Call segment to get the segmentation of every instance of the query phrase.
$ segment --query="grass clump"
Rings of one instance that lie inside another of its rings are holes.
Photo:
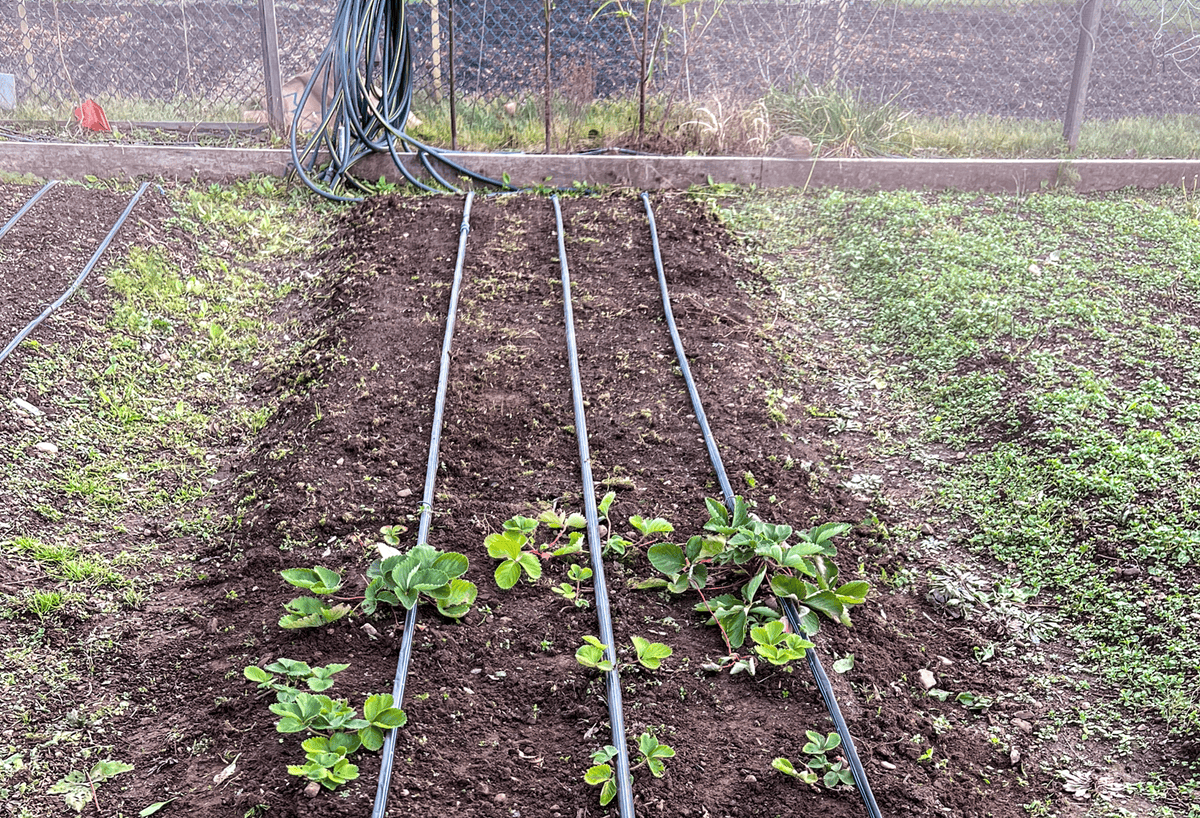
[[[772,90],[763,101],[774,126],[786,133],[804,136],[811,140],[818,155],[851,157],[866,156],[907,155],[913,151],[915,143],[912,131],[907,122],[908,115],[891,100],[880,103],[869,102],[861,93],[833,81],[818,85],[804,79],[785,88]]]

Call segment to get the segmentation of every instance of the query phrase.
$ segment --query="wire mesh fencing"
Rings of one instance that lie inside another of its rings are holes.
[[[1080,38],[1080,3],[1048,0],[627,0],[556,0],[549,10],[551,55],[546,56],[546,0],[408,0],[417,98],[442,99],[450,93],[452,64],[455,93],[461,105],[541,95],[548,70],[554,91],[579,103],[636,92],[644,39],[652,89],[678,99],[756,99],[771,88],[838,82],[876,101],[892,100],[906,110],[928,115],[987,114],[1055,120],[1063,116]],[[10,118],[62,118],[84,98],[115,104],[117,117],[143,119],[238,120],[246,109],[264,108],[265,82],[260,0],[57,0],[0,0],[0,105]],[[1200,86],[1200,0],[1104,0],[1087,103],[1088,118],[1194,113]],[[282,79],[310,71],[328,40],[335,0],[268,0],[275,4]]]

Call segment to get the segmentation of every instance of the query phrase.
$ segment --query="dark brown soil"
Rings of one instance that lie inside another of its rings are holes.
[[[241,675],[243,666],[285,656],[314,663],[349,662],[332,692],[354,700],[392,688],[402,616],[344,620],[321,630],[285,631],[276,626],[284,602],[297,594],[278,577],[282,568],[320,564],[345,572],[348,595],[360,592],[372,541],[381,524],[408,524],[402,547],[413,545],[427,455],[440,348],[459,233],[461,199],[384,197],[345,212],[332,248],[319,262],[328,277],[327,306],[312,321],[304,364],[261,386],[284,393],[279,412],[246,450],[223,469],[236,526],[199,560],[209,575],[199,581],[163,587],[153,605],[111,624],[119,642],[115,661],[96,669],[96,684],[132,691],[139,718],[114,724],[139,773],[105,803],[128,814],[177,793],[174,811],[231,818],[266,804],[271,816],[363,816],[374,798],[378,756],[359,754],[361,780],[311,799],[285,767],[302,760],[298,736],[277,736],[266,699]],[[399,734],[388,815],[577,817],[607,813],[583,778],[591,753],[610,741],[603,685],[572,655],[585,634],[597,633],[594,607],[576,608],[549,591],[565,577],[566,563],[548,561],[542,581],[500,591],[482,540],[515,513],[531,513],[541,502],[582,511],[579,457],[572,414],[553,212],[544,198],[520,196],[475,200],[450,375],[430,545],[468,554],[480,598],[460,624],[421,610],[404,703],[410,721]],[[689,816],[864,815],[857,793],[805,787],[770,769],[776,755],[800,761],[805,730],[832,730],[808,671],[761,668],[757,677],[713,675],[698,665],[723,653],[720,635],[690,609],[695,601],[629,587],[650,572],[643,553],[605,562],[617,640],[626,656],[631,634],[669,643],[675,652],[656,673],[622,666],[625,717],[631,737],[649,729],[678,752],[661,780],[636,772],[633,790],[639,813]],[[704,498],[719,493],[665,330],[641,203],[630,196],[563,202],[592,465],[601,492],[614,487],[617,531],[631,514],[667,517],[683,538],[704,523]],[[931,668],[948,688],[1003,694],[1019,683],[973,661],[976,634],[947,626],[918,599],[878,591],[856,612],[853,630],[827,624],[816,640],[885,816],[1022,816],[1022,803],[1051,794],[1037,767],[1010,764],[1009,747],[987,741],[989,718],[921,696],[917,670]],[[765,343],[784,327],[754,304],[740,283],[755,276],[732,261],[728,236],[703,208],[679,195],[654,200],[677,320],[730,476],[766,519],[802,526],[838,519],[857,526],[839,545],[843,576],[873,580],[904,563],[861,504],[836,485],[837,454],[800,446],[797,427],[772,421],[764,392],[782,376]],[[88,193],[85,214],[120,206],[115,197]],[[847,675],[832,673],[832,660],[852,652],[856,663]],[[212,778],[236,755],[237,775],[216,785]],[[75,231],[83,244],[98,228]]]

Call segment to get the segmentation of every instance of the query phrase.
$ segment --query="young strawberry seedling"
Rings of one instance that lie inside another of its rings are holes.
[[[270,705],[270,711],[279,717],[276,723],[277,732],[286,734],[304,732],[312,734],[301,744],[307,757],[304,765],[288,765],[289,774],[308,779],[329,790],[358,777],[358,769],[348,758],[361,748],[377,752],[383,745],[384,731],[404,725],[407,721],[406,713],[394,706],[392,694],[369,695],[364,702],[362,719],[346,700],[299,690],[295,686],[277,683],[273,674],[282,673],[291,681],[303,680],[311,690],[324,690],[333,684],[330,677],[349,666],[335,664],[314,668],[301,661],[281,659],[265,668],[250,665],[244,669],[244,677],[276,693],[276,702]]]
[[[600,801],[601,806],[606,806],[616,797],[617,789],[614,770],[609,762],[617,753],[617,749],[611,744],[592,754],[593,765],[585,772],[584,779],[587,784],[594,786],[601,786]],[[655,736],[647,731],[639,735],[638,744],[640,758],[639,762],[631,767],[631,773],[645,766],[655,778],[661,778],[665,773],[665,759],[675,757],[675,750],[668,745],[659,743]]]
[[[342,587],[341,574],[320,566],[288,569],[280,573],[284,580],[293,585],[310,591],[314,596],[296,598],[285,604],[286,614],[280,619],[279,626],[288,629],[319,627],[340,619],[353,612],[354,608],[348,602],[359,601],[358,610],[367,616],[375,613],[381,603],[411,609],[422,596],[447,618],[458,619],[467,614],[477,595],[477,586],[461,577],[469,568],[469,558],[457,552],[443,552],[426,544],[417,544],[405,554],[388,544],[375,544],[381,557],[369,566],[366,573],[368,583],[363,597],[349,599],[333,597]],[[398,541],[397,526],[386,526],[380,530],[386,541]],[[319,597],[332,597],[338,604],[330,604]]]
[[[569,582],[563,582],[551,589],[553,593],[560,596],[569,601],[573,601],[576,607],[589,607],[589,601],[582,597],[582,583],[593,576],[593,569],[577,564],[573,564],[568,568],[567,575]]]
[[[575,655],[578,662],[585,667],[590,667],[605,672],[611,671],[614,667],[613,663],[605,658],[605,652],[608,646],[601,642],[596,637],[589,635],[584,635],[585,644],[578,648]]]
[[[772,767],[785,775],[796,778],[804,783],[814,785],[820,780],[828,790],[843,785],[854,786],[853,775],[844,761],[830,761],[827,754],[841,746],[841,737],[835,732],[831,732],[824,736],[814,731],[805,731],[809,740],[801,750],[810,756],[803,769],[797,770],[790,760],[783,757],[775,758],[772,762]]]
[[[586,519],[579,513],[563,514],[548,508],[535,519],[518,515],[504,522],[502,532],[489,535],[484,542],[490,556],[501,561],[495,570],[495,580],[499,588],[506,590],[513,588],[524,574],[529,582],[534,582],[542,576],[541,561],[582,552],[582,529],[586,527]],[[557,532],[550,542],[540,547],[537,542],[538,529],[543,523],[548,530]],[[561,543],[563,534],[567,534],[567,543]]]

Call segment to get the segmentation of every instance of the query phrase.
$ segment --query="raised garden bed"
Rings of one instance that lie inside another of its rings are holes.
[[[381,526],[401,524],[400,549],[414,545],[443,327],[461,219],[461,198],[383,197],[344,212],[320,265],[328,283],[318,312],[304,318],[308,346],[296,365],[275,372],[260,387],[284,395],[276,413],[217,473],[232,523],[218,536],[196,543],[202,576],[161,588],[161,599],[138,615],[112,614],[118,647],[76,691],[122,690],[132,716],[111,716],[120,756],[137,771],[105,794],[106,806],[129,814],[174,796],[162,814],[365,816],[374,797],[379,757],[358,753],[359,779],[311,798],[286,766],[303,762],[299,736],[277,734],[267,697],[242,675],[244,667],[289,658],[314,664],[347,663],[330,692],[360,706],[365,695],[390,691],[403,614],[346,618],[319,629],[283,630],[276,623],[297,591],[281,579],[281,570],[321,565],[342,572],[345,597],[359,596]],[[597,629],[595,611],[551,592],[567,575],[570,559],[546,559],[540,581],[498,589],[484,540],[515,514],[582,511],[580,474],[571,408],[553,212],[543,197],[478,199],[473,212],[429,544],[467,555],[479,598],[458,623],[421,610],[389,797],[390,815],[581,816],[608,814],[583,774],[609,739],[601,676],[576,662],[575,651]],[[700,669],[725,653],[719,633],[692,610],[697,598],[631,587],[653,573],[642,549],[605,561],[620,651],[627,734],[650,733],[676,750],[661,779],[636,771],[633,788],[637,813],[687,816],[864,815],[853,788],[805,786],[771,769],[776,756],[803,763],[806,732],[833,729],[803,663],[736,676]],[[611,529],[636,541],[628,516],[663,517],[674,523],[678,542],[699,531],[718,489],[666,334],[641,203],[630,196],[563,202],[593,469],[601,491],[615,491]],[[782,325],[721,226],[699,204],[680,195],[655,199],[664,257],[684,343],[730,474],[764,519],[805,528],[835,520],[855,525],[838,543],[843,578],[876,581],[900,563],[863,501],[839,486],[837,454],[804,445],[772,389],[787,377],[769,351],[773,334],[804,330]],[[913,703],[919,669],[933,666],[961,689],[999,690],[1006,684],[971,661],[973,645],[907,596],[876,593],[853,611],[853,629],[826,622],[816,641],[827,663],[854,654],[853,668],[832,680],[884,815],[1024,815],[1020,802],[1003,792],[1039,775],[987,740],[985,718],[952,701]],[[667,644],[674,650],[657,671],[640,668],[632,657],[632,635]]]

